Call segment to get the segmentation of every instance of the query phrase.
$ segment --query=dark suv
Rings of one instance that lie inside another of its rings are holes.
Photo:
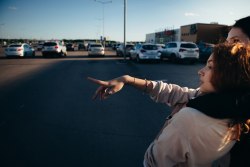
[[[66,50],[69,51],[74,51],[74,45],[72,43],[68,43],[67,45],[66,43]]]
[[[208,61],[207,60],[210,56],[213,50],[214,46],[214,44],[208,43],[200,43],[198,44],[199,50],[199,61],[204,63]]]

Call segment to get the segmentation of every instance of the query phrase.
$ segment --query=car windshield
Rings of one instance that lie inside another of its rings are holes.
[[[21,45],[11,45],[8,47],[21,47]]]
[[[43,46],[56,46],[58,44],[54,42],[47,42],[46,44],[45,42]]]
[[[194,44],[190,43],[183,43],[183,45],[182,43],[180,47],[187,48],[196,48],[198,47]]]
[[[133,45],[126,45],[126,48],[133,48],[135,46]]]
[[[157,50],[158,49],[156,45],[143,45],[142,48],[146,50]]]

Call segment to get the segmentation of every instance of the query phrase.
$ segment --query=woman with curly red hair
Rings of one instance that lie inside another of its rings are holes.
[[[237,21],[229,33],[228,38],[228,42],[216,45],[205,67],[199,70],[200,84],[199,88],[195,89],[185,87],[181,87],[175,84],[165,83],[161,81],[153,81],[141,79],[126,75],[107,81],[100,80],[88,77],[88,79],[96,84],[100,85],[93,96],[94,100],[98,95],[101,99],[105,99],[118,92],[127,84],[145,92],[156,102],[164,103],[170,106],[173,110],[159,134],[149,146],[145,154],[143,163],[145,167],[162,167],[185,166],[194,167],[215,166],[219,167],[238,166],[250,166],[247,153],[249,150],[249,135],[245,135],[249,132],[250,105],[250,59],[249,34],[249,16]],[[228,156],[230,151],[232,157]],[[246,154],[242,150],[247,150]]]

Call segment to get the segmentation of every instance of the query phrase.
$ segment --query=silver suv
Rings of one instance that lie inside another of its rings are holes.
[[[45,42],[43,45],[42,53],[43,57],[52,56],[56,55],[57,56],[64,57],[62,56],[67,56],[67,52],[66,47],[61,41],[48,41],[50,42]]]
[[[186,42],[180,41],[182,42],[170,42],[166,44],[166,48],[161,51],[161,59],[167,58],[174,62],[181,60],[190,60],[192,63],[198,60],[199,58],[199,49],[195,43],[191,42]]]

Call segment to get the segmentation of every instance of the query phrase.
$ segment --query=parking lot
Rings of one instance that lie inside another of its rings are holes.
[[[130,61],[123,63],[118,59],[123,59],[123,57],[117,57],[115,51],[107,49],[105,57],[99,56],[88,57],[86,51],[69,51],[67,58],[43,58],[40,52],[36,52],[36,56],[31,58],[14,58],[8,59],[4,57],[3,47],[1,48],[0,57],[0,99],[1,103],[0,110],[0,130],[1,134],[0,143],[2,161],[0,162],[0,166],[44,166],[50,167],[59,166],[64,167],[75,166],[98,167],[102,166],[113,167],[133,167],[142,166],[143,157],[146,149],[161,128],[170,110],[167,106],[154,103],[148,96],[137,90],[127,86],[120,92],[114,95],[105,101],[98,100],[94,101],[91,98],[98,86],[90,82],[86,79],[88,76],[106,80],[126,74],[140,78],[146,78],[150,80],[162,80],[164,81],[192,87],[197,87],[199,82],[197,72],[203,65],[198,63],[190,65],[184,64],[176,64],[166,61],[159,63],[137,63]]]

